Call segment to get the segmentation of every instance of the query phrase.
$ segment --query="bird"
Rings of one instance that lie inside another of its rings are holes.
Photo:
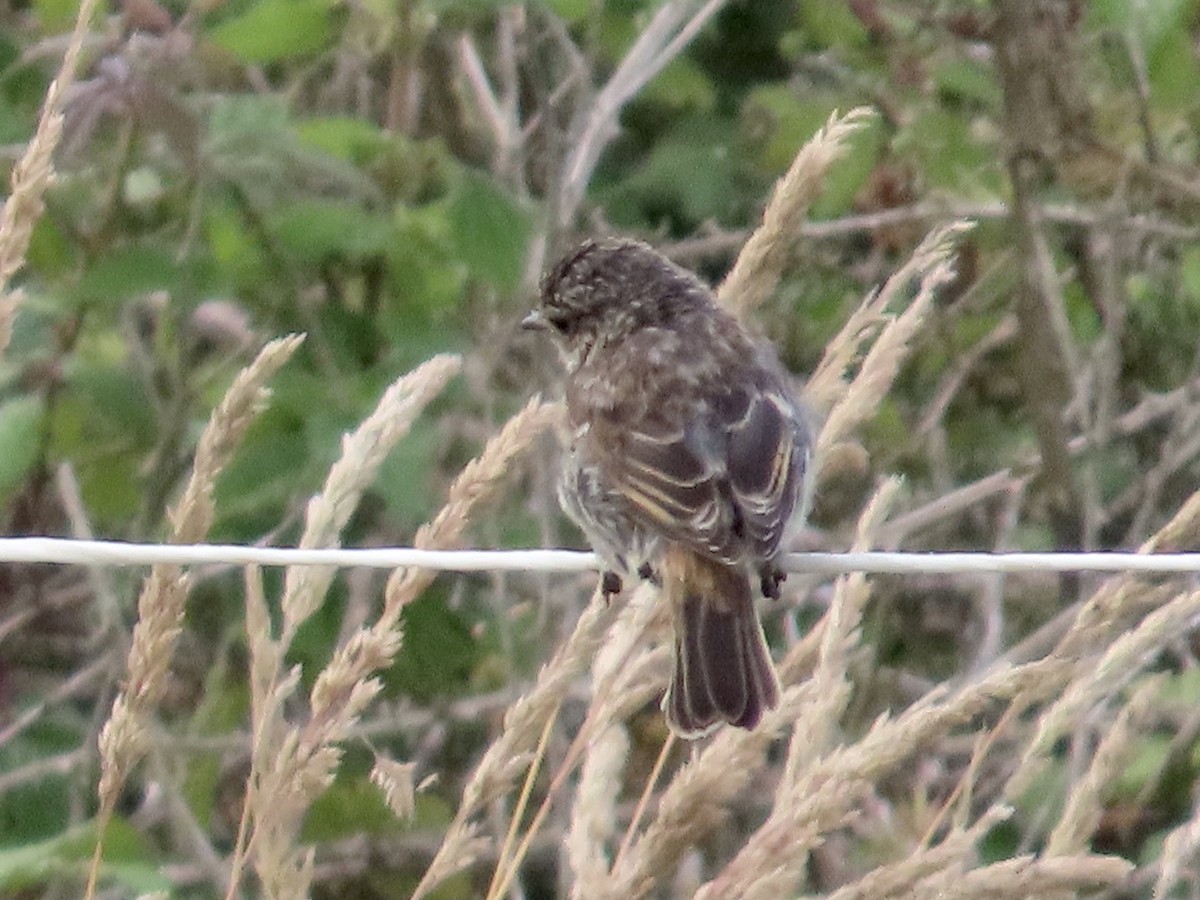
[[[751,730],[779,703],[780,685],[755,607],[755,583],[765,597],[778,598],[784,575],[778,559],[792,528],[805,517],[811,493],[812,421],[773,349],[719,305],[714,294],[698,277],[640,241],[621,238],[588,239],[548,269],[541,282],[537,306],[522,320],[523,327],[549,332],[565,366],[563,456],[557,489],[562,508],[584,533],[602,562],[601,589],[607,600],[621,591],[627,579],[649,579],[657,585],[672,614],[674,662],[662,705],[670,729],[689,740],[707,734],[723,722]]]

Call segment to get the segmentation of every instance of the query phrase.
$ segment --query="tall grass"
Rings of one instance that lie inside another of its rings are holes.
[[[686,748],[659,731],[655,765],[637,768],[630,753],[648,737],[636,724],[666,685],[668,637],[653,587],[645,584],[611,605],[597,593],[520,698],[512,702],[457,796],[455,811],[411,896],[429,897],[454,874],[470,871],[491,897],[513,896],[540,831],[562,837],[562,894],[583,898],[697,897],[722,900],[799,896],[813,866],[839,864],[837,900],[901,897],[1020,897],[1122,887],[1169,897],[1186,878],[1200,843],[1200,806],[1167,836],[1161,859],[1144,865],[1135,884],[1132,862],[1093,851],[1107,791],[1162,697],[1163,681],[1144,673],[1200,612],[1200,592],[1185,584],[1113,577],[1081,604],[1056,645],[1034,658],[994,665],[929,689],[863,729],[848,724],[860,660],[863,610],[871,600],[872,579],[850,575],[833,583],[822,620],[782,649],[783,701],[753,733],[729,728]],[[262,896],[299,899],[312,894],[315,854],[300,838],[304,816],[339,771],[344,741],[377,700],[380,673],[403,651],[404,610],[433,580],[428,571],[400,570],[388,582],[376,619],[347,635],[306,693],[284,658],[298,630],[323,600],[332,573],[318,569],[289,570],[280,596],[268,599],[256,570],[245,573],[252,747],[240,829],[219,886],[230,898],[248,893],[250,871]],[[962,223],[936,229],[887,283],[846,320],[808,384],[807,397],[822,417],[816,468],[871,418],[911,354],[938,291],[950,279]],[[153,724],[176,643],[188,581],[178,567],[158,567],[145,580],[121,692],[100,735],[97,793],[101,822],[112,815],[121,786],[155,739]],[[333,546],[384,457],[459,368],[457,359],[438,356],[398,380],[344,445],[322,491],[308,506],[303,546]],[[799,220],[865,114],[836,117],[799,153],[719,294],[732,309],[748,315],[771,293],[789,259]],[[213,518],[211,487],[268,395],[267,382],[298,345],[290,337],[269,343],[232,385],[201,439],[189,484],[172,515],[175,541],[202,540]],[[444,508],[414,536],[417,547],[454,547],[500,491],[516,461],[560,412],[535,398],[502,427],[452,485]],[[78,30],[0,218],[0,348],[6,344],[19,299],[9,282],[22,265],[61,125],[61,96],[77,64]],[[985,840],[1037,787],[1062,738],[1086,720],[1103,734],[1054,810],[1021,828],[1026,841],[998,859]],[[942,766],[954,746],[964,758],[953,790],[910,803],[914,821],[889,822],[882,797],[927,760]],[[874,547],[896,513],[903,487],[891,479],[880,484],[859,515],[853,547]],[[415,783],[432,774],[379,756],[374,777],[398,816],[410,814]],[[1200,495],[1195,495],[1143,549],[1194,550],[1200,530]],[[582,693],[589,699],[580,721],[562,722],[563,702]],[[95,864],[87,894],[97,891]]]

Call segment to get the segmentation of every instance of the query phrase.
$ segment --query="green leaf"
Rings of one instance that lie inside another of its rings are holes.
[[[134,245],[113,250],[89,267],[80,280],[73,293],[81,303],[99,303],[103,306],[118,306],[128,298],[158,290],[170,290],[182,281],[180,265],[173,255],[159,247]]]
[[[794,158],[798,150],[827,119],[829,110],[827,106],[800,101],[792,87],[784,83],[771,83],[753,89],[743,101],[741,126],[746,140],[754,145],[757,166],[771,175],[783,174]]]
[[[1149,733],[1141,736],[1132,749],[1135,751],[1118,770],[1109,788],[1115,796],[1129,798],[1139,796],[1156,779],[1162,776],[1164,767],[1168,761],[1172,746],[1170,735]]]
[[[601,196],[611,204],[609,211],[614,219],[630,225],[640,225],[639,219],[658,227],[664,220],[682,230],[687,230],[707,220],[728,221],[736,219],[743,192],[739,190],[742,164],[734,148],[737,137],[736,125],[731,119],[697,115],[682,120],[653,145],[649,155],[634,175],[621,179]]]
[[[1068,318],[1074,335],[1087,344],[1098,339],[1103,331],[1103,326],[1096,309],[1096,305],[1080,283],[1074,281],[1064,286],[1063,297]]]
[[[232,283],[258,287],[268,278],[265,272],[266,265],[258,242],[248,229],[243,217],[231,207],[214,203],[210,205],[205,218],[204,229],[209,249],[215,263]]]
[[[515,289],[522,276],[527,246],[532,228],[529,214],[487,176],[467,170],[454,192],[448,209],[453,246],[474,277],[504,291]]]
[[[382,254],[390,243],[391,229],[389,218],[374,214],[356,203],[332,200],[306,199],[287,204],[270,218],[273,234],[299,259],[314,264],[330,257],[337,257],[358,261]]]
[[[364,776],[349,776],[340,778],[313,802],[306,819],[299,839],[305,843],[322,843],[361,834],[384,835],[404,830],[408,825],[395,817],[387,806],[379,789]]]
[[[446,203],[438,203],[416,208],[398,204],[394,216],[396,237],[388,251],[388,268],[394,274],[391,285],[394,297],[380,312],[379,325],[390,345],[394,342],[412,343],[411,334],[418,328],[417,317],[424,323],[438,317],[461,316],[461,301],[468,277],[468,270],[455,256],[456,250]]]
[[[709,112],[716,106],[716,95],[712,81],[700,68],[685,55],[677,58],[664,68],[662,72],[650,82],[640,96],[640,101],[653,103],[679,110],[694,112]]]
[[[487,15],[499,9],[510,5],[510,0],[424,0],[423,4],[428,11],[439,17],[451,15],[466,17],[467,22],[473,19],[484,20]]]
[[[38,219],[33,228],[27,259],[29,267],[45,277],[57,276],[67,273],[76,263],[80,247],[70,241],[67,236],[51,216],[43,215]],[[0,121],[5,117],[0,108]]]
[[[214,98],[206,129],[206,144],[210,155],[257,153],[263,147],[274,148],[290,146],[294,133],[287,103],[281,97],[274,95],[233,95]]]
[[[38,25],[44,34],[53,34],[69,31],[74,24],[80,4],[78,0],[34,0],[33,7],[36,13]]]
[[[113,441],[125,450],[138,447],[147,448],[155,441],[158,422],[142,381],[119,362],[77,360],[68,372],[71,392],[79,401],[87,418],[87,430],[82,437],[84,444],[79,450],[99,450],[98,444]]]
[[[1144,54],[1148,57],[1157,52],[1160,41],[1176,33],[1186,38],[1186,20],[1193,12],[1193,0],[1139,0],[1135,3],[1128,0],[1094,0],[1089,6],[1091,24],[1097,27],[1110,29],[1122,35],[1129,34],[1139,41]]]
[[[939,63],[934,72],[934,77],[938,90],[943,94],[957,99],[970,101],[989,108],[997,108],[1002,97],[1000,88],[993,73],[975,60],[955,58]]]
[[[1191,710],[1200,707],[1200,669],[1194,668],[1188,668],[1174,675],[1164,684],[1161,694],[1160,706],[1168,709],[1173,707],[1183,711]]]
[[[138,466],[143,454],[153,444],[158,426],[154,408],[146,394],[144,384],[120,363],[102,359],[76,359],[68,371],[68,388],[55,406],[52,427],[54,454],[74,460],[88,511],[105,525],[118,525],[136,510],[141,502],[143,486]]]
[[[43,405],[39,398],[27,395],[13,398],[0,403],[0,501],[7,501],[15,490],[22,482],[37,458],[40,440]]]
[[[982,188],[999,189],[998,164],[1002,157],[996,148],[980,140],[972,131],[968,118],[940,107],[928,107],[897,133],[893,145],[896,151],[912,161],[930,185],[970,193],[980,193]]]
[[[0,142],[9,143],[22,142],[27,139],[31,130],[31,117],[27,112],[11,104],[4,98],[0,96]],[[0,71],[4,66],[0,64]]]
[[[824,0],[801,0],[800,8],[804,32],[815,46],[826,48],[835,47],[842,48],[867,46],[869,40],[869,35],[859,19],[852,13],[850,3],[829,3]]]
[[[0,890],[9,896],[32,889],[59,876],[77,877],[81,875],[94,850],[97,834],[94,820],[43,842],[0,848]],[[138,893],[168,890],[172,882],[160,873],[140,834],[122,819],[114,818],[105,831],[101,875],[104,880],[114,879]]]
[[[479,655],[479,650],[464,619],[448,607],[444,599],[435,592],[428,592],[404,609],[405,642],[393,666],[383,676],[389,695],[393,696],[397,689],[424,702],[436,696],[458,693],[467,687]]]
[[[249,63],[266,64],[319,52],[331,43],[335,36],[329,3],[325,0],[262,0],[240,15],[226,20],[213,28],[209,35],[212,41]]]
[[[234,672],[228,662],[230,654],[222,654],[220,663],[211,671],[205,681],[200,703],[191,718],[189,734],[203,736],[224,735],[235,731],[246,718],[250,705],[249,688],[242,671]],[[218,790],[221,781],[222,759],[219,753],[194,754],[188,762],[183,788],[183,793],[197,821],[204,822],[210,821],[216,802]]]
[[[281,505],[305,490],[312,490],[320,482],[307,471],[310,463],[302,427],[293,418],[278,411],[279,390],[288,377],[297,373],[287,370],[272,382],[276,403],[252,425],[245,441],[218,481],[215,493],[216,505],[224,529],[252,531],[269,528]],[[320,405],[325,400],[326,391],[313,391],[308,395],[310,404]]]
[[[433,481],[427,476],[443,440],[436,429],[418,426],[393,448],[380,468],[374,489],[386,502],[391,514],[406,524],[417,524],[429,518],[438,498]]]
[[[71,819],[71,779],[67,773],[48,773],[43,776],[25,783],[12,786],[4,792],[4,801],[0,805],[0,846],[21,844],[48,839],[59,834]],[[82,740],[76,730],[60,722],[50,713],[0,747],[0,772],[13,772],[25,766],[77,748]],[[45,699],[40,691],[26,691],[19,705],[13,704],[13,712],[24,714]]]
[[[1159,41],[1149,62],[1149,78],[1153,100],[1164,111],[1169,109],[1184,110],[1195,104],[1197,99],[1196,87],[1200,80],[1200,65],[1197,61],[1189,32],[1182,29],[1169,32]]]
[[[1183,292],[1192,303],[1200,302],[1200,247],[1190,246],[1184,252],[1180,262],[1180,275]]]
[[[303,142],[332,156],[354,162],[359,161],[365,152],[373,150],[384,144],[387,138],[375,124],[364,120],[347,117],[326,117],[309,119],[296,123],[296,132]]]
[[[591,0],[546,0],[546,4],[550,10],[568,25],[573,25],[582,22],[588,15],[592,8]]]

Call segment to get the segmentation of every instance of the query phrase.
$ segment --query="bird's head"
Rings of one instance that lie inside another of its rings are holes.
[[[641,328],[669,325],[686,312],[712,300],[708,289],[694,276],[643,243],[626,239],[588,240],[556,263],[542,279],[539,304],[522,322],[523,327],[548,331],[556,340],[570,367],[578,364],[596,344],[618,340]]]

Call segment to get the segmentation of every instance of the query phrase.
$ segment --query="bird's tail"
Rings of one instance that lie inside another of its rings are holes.
[[[779,701],[779,683],[754,606],[750,577],[743,567],[729,565],[674,547],[666,553],[662,568],[663,590],[673,612],[675,636],[675,659],[671,682],[663,702],[668,724],[680,736],[690,738],[701,736],[721,721],[749,729],[756,727],[764,711],[775,708]]]

